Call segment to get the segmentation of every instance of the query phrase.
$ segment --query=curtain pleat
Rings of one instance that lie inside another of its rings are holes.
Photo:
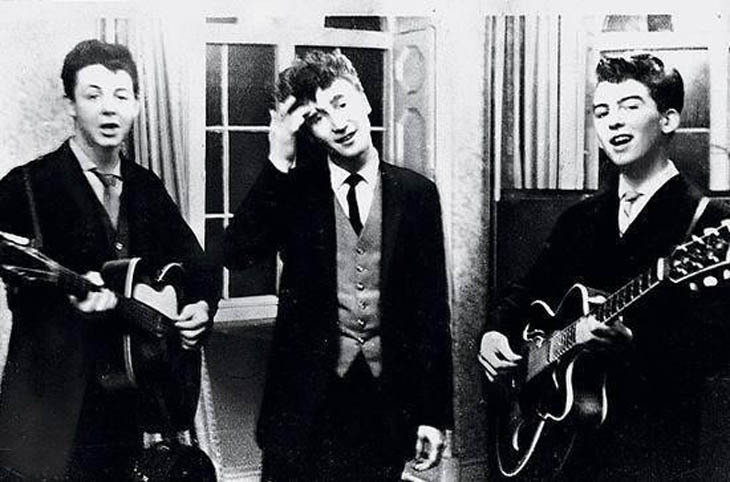
[[[494,131],[487,133],[489,158],[493,163],[497,189],[586,189],[582,146],[583,112],[578,97],[583,91],[575,77],[583,81],[585,72],[578,46],[572,46],[562,38],[569,31],[574,41],[579,37],[576,33],[579,26],[578,22],[567,23],[560,15],[534,14],[530,15],[494,15],[487,18],[487,54],[486,91],[488,127]]]

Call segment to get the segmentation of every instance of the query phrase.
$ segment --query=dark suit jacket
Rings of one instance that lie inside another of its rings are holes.
[[[13,313],[13,328],[0,399],[0,464],[24,471],[32,476],[62,474],[77,431],[77,423],[85,395],[89,391],[97,353],[86,323],[70,305],[65,294],[56,289],[22,289],[9,299]],[[116,258],[102,219],[107,214],[92,190],[67,142],[58,149],[28,164],[45,254],[78,273],[101,269],[103,262]],[[124,182],[121,203],[126,206],[129,228],[129,255],[142,257],[158,267],[173,261],[181,261],[187,270],[184,286],[188,301],[206,299],[215,309],[217,298],[217,281],[205,260],[200,246],[158,178],[149,171],[128,160],[122,160],[121,171]],[[22,173],[19,166],[0,181],[0,230],[30,237],[34,234]],[[119,411],[125,424],[134,428],[134,406]],[[94,320],[96,325],[109,320]]]
[[[689,474],[696,468],[701,404],[700,395],[704,377],[727,361],[728,323],[727,290],[710,290],[696,294],[683,287],[667,287],[644,299],[625,316],[626,324],[635,332],[631,349],[621,353],[609,365],[608,420],[576,453],[565,469],[566,477],[610,478],[637,480],[668,480],[681,474]],[[526,308],[531,300],[542,299],[556,309],[561,296],[576,282],[610,293],[654,264],[658,258],[670,254],[674,246],[683,242],[701,195],[679,175],[667,182],[650,200],[622,237],[618,233],[618,198],[615,186],[570,208],[559,218],[536,263],[524,279],[512,287],[491,316],[487,328],[506,332],[515,344],[525,323]],[[711,203],[696,224],[695,232],[701,234],[703,228],[718,225],[729,213],[720,203]]]
[[[235,269],[244,268],[279,250],[284,263],[279,295],[279,305],[263,403],[257,433],[260,447],[282,455],[297,455],[307,441],[313,417],[320,406],[337,359],[338,333],[335,223],[332,192],[326,161],[318,158],[318,162],[299,163],[300,167],[285,176],[267,163],[251,191],[239,208],[226,233],[225,244],[226,265]],[[383,206],[381,277],[381,316],[383,368],[382,379],[395,407],[401,435],[412,445],[418,423],[444,428],[452,424],[452,392],[449,323],[441,214],[437,191],[434,184],[412,171],[381,163]]]

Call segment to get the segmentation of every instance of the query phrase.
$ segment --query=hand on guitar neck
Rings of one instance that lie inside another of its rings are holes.
[[[184,306],[178,315],[172,318],[180,334],[182,346],[186,349],[195,349],[201,341],[208,328],[209,316],[209,306],[204,300]],[[84,300],[79,300],[75,295],[69,295],[70,302],[80,311],[88,314],[105,312],[114,309],[118,303],[117,295],[112,291],[104,287],[104,283],[99,272],[92,271],[86,273],[84,277],[100,288],[96,290],[89,290]]]
[[[609,324],[600,322],[592,315],[581,317],[577,323],[575,336],[577,345],[584,345],[586,349],[608,350],[622,347],[627,345],[633,340],[633,332],[623,324],[623,319],[620,315],[616,321]],[[484,370],[487,378],[491,383],[503,377],[512,373],[519,367],[519,363],[522,357],[514,352],[506,336],[497,331],[491,331],[484,334],[482,338],[478,359]],[[591,296],[588,301],[594,304],[599,304],[605,302],[605,296]]]
[[[116,294],[110,290],[103,287],[104,283],[100,273],[95,271],[90,271],[83,276],[95,285],[99,286],[99,290],[92,290],[88,291],[86,296],[82,301],[73,295],[69,295],[69,299],[74,306],[80,311],[86,313],[92,313],[103,312],[114,309],[117,305],[118,301]]]

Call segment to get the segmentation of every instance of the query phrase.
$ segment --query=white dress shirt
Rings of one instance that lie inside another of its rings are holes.
[[[366,164],[356,173],[362,176],[363,180],[356,185],[355,190],[361,222],[365,225],[372,203],[376,186],[379,178],[379,157],[375,156],[366,162]],[[345,182],[351,173],[329,160],[330,178],[332,189],[345,214],[349,219],[349,209],[347,201],[347,194],[350,188]]]
[[[673,162],[669,160],[666,166],[660,171],[651,177],[636,185],[631,184],[623,175],[619,175],[618,196],[620,201],[623,197],[627,191],[634,191],[642,195],[633,202],[629,216],[626,219],[621,212],[621,201],[619,204],[618,220],[621,233],[625,232],[654,194],[667,182],[679,173]]]
[[[90,159],[79,145],[75,141],[72,137],[69,142],[70,148],[77,159],[84,174],[92,189],[102,205],[104,204],[104,186],[99,178],[92,171],[97,169],[97,165]],[[121,177],[120,162],[117,162],[114,168],[107,174],[113,174],[119,178],[115,185],[112,189],[117,191],[116,195],[121,195],[123,181]]]

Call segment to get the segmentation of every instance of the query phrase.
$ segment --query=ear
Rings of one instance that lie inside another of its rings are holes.
[[[76,111],[76,106],[75,101],[71,99],[68,97],[64,97],[65,107],[66,113],[75,120],[77,114]]]
[[[680,112],[673,108],[669,108],[662,114],[661,123],[661,129],[664,134],[670,134],[674,132],[680,125],[681,117]]]
[[[133,117],[136,119],[138,116],[140,112],[141,108],[141,104],[138,98],[135,95],[134,102],[134,112]]]

